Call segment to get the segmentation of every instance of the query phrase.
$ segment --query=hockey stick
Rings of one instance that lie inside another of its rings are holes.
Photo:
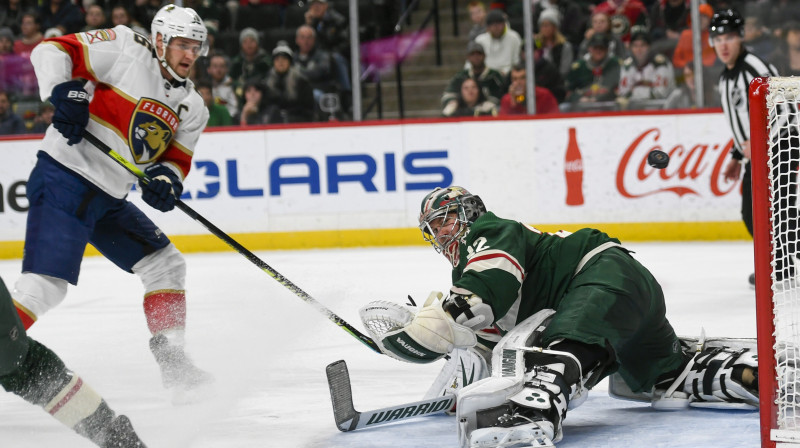
[[[336,425],[340,431],[347,432],[365,428],[369,428],[412,418],[436,414],[452,409],[456,401],[454,396],[450,395],[363,412],[356,411],[353,404],[351,384],[348,369],[344,360],[340,360],[327,365],[326,371]]]
[[[254,254],[182,201],[178,199],[175,206],[201,224],[214,235],[223,241],[234,250],[246,258],[300,298],[314,307],[334,323],[377,353],[381,352],[376,342],[345,321],[278,272]],[[88,131],[84,131],[83,137],[97,148],[109,156],[129,172],[147,184],[150,180],[148,176],[135,165],[120,155],[98,138]]]

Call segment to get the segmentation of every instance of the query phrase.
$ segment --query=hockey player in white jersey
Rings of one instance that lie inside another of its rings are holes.
[[[182,182],[190,169],[193,150],[208,119],[208,111],[187,75],[198,57],[207,53],[206,29],[196,11],[169,4],[158,11],[152,23],[151,41],[124,26],[83,32],[45,40],[33,50],[31,58],[37,77],[42,98],[55,104],[53,123],[47,130],[26,188],[29,205],[22,272],[12,294],[19,315],[26,329],[65,298],[68,284],[77,284],[82,257],[87,242],[122,269],[139,275],[144,287],[144,311],[151,336],[150,347],[160,367],[163,383],[179,395],[211,381],[210,375],[196,367],[184,351],[184,330],[186,322],[185,259],[157,226],[126,198],[136,179],[113,160],[81,137],[86,129],[147,174],[153,181],[140,185],[144,202],[165,213],[173,208],[182,191]]]

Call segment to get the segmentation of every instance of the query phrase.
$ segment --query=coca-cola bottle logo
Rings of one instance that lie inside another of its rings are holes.
[[[661,133],[660,128],[652,128],[644,131],[627,148],[621,159],[617,170],[616,181],[617,189],[622,196],[629,198],[643,197],[662,192],[670,192],[679,196],[690,195],[700,195],[701,181],[709,180],[708,190],[715,196],[723,196],[731,192],[739,182],[727,182],[721,174],[733,143],[732,138],[724,144],[697,143],[692,145],[677,144],[666,150],[660,143]],[[649,152],[657,149],[665,152],[671,157],[669,166],[660,170],[651,167],[646,163]]]

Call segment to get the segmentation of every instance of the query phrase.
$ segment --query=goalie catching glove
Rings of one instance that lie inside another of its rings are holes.
[[[470,327],[458,323],[443,309],[442,292],[434,291],[429,296],[420,310],[414,315],[405,307],[389,302],[374,302],[359,310],[362,320],[385,354],[403,361],[415,363],[428,363],[439,359],[454,349],[473,347],[477,342],[477,337]]]

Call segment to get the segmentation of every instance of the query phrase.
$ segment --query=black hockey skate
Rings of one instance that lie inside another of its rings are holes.
[[[129,419],[125,415],[120,415],[115,418],[104,432],[103,437],[102,448],[147,448],[135,432]]]
[[[150,348],[160,368],[164,387],[173,390],[175,394],[173,401],[179,403],[194,401],[197,397],[190,396],[213,383],[212,375],[196,367],[184,350],[181,346],[170,344],[168,339],[163,335],[155,335],[150,340]]]

